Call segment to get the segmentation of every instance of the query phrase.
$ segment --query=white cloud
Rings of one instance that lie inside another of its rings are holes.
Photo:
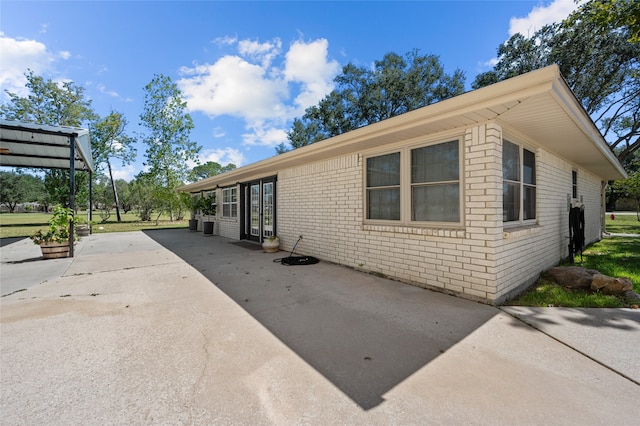
[[[257,145],[271,147],[275,147],[281,143],[287,141],[287,131],[282,127],[277,127],[270,124],[259,121],[257,122],[247,124],[251,132],[242,135],[244,145]]]
[[[526,37],[530,37],[535,32],[540,29],[545,25],[554,23],[558,23],[565,19],[569,14],[580,6],[572,0],[555,0],[545,6],[535,6],[530,13],[525,18],[512,17],[510,21],[509,33],[510,37],[519,32]]]
[[[54,54],[48,51],[46,46],[41,42],[19,38],[13,38],[6,36],[0,31],[0,62],[2,65],[0,68],[0,86],[11,92],[16,93],[20,96],[26,96],[29,90],[25,87],[26,79],[23,74],[30,68],[36,75],[42,75],[44,71],[50,70],[56,59]]]
[[[266,70],[259,65],[250,63],[237,56],[224,56],[214,64],[199,65],[192,68],[182,68],[181,73],[192,77],[180,79],[178,84],[191,111],[200,111],[212,117],[220,115],[230,115],[247,119],[265,118],[282,109],[281,100],[286,92],[286,88],[281,80],[270,80],[266,74]]]
[[[308,42],[300,41],[293,42],[283,57],[281,40],[277,39],[262,43],[251,40],[239,40],[229,37],[215,39],[214,43],[237,46],[237,54],[223,56],[212,64],[196,64],[191,67],[182,67],[180,72],[183,77],[177,82],[188,105],[189,111],[199,111],[213,118],[222,114],[242,118],[249,133],[243,135],[244,144],[274,146],[286,140],[286,128],[293,118],[302,114],[307,107],[315,104],[333,89],[333,77],[341,70],[338,61],[328,59],[328,41],[323,39]]]
[[[119,95],[118,93],[112,90],[107,89],[105,85],[103,84],[98,84],[96,87],[100,92],[109,96],[117,98]]]
[[[213,40],[212,39],[212,43],[217,45],[219,46],[228,45],[232,45],[237,43],[237,37],[223,36],[225,37],[219,37]]]
[[[554,0],[545,6],[535,6],[526,17],[513,17],[510,19],[508,32],[510,37],[519,32],[526,37],[532,36],[536,31],[549,24],[558,23],[565,19],[568,15],[580,6],[572,0]],[[494,67],[499,60],[495,57],[485,61],[478,63],[478,70],[483,72]]]
[[[136,174],[139,172],[133,165],[127,165],[122,167],[112,166],[113,178],[117,180],[118,179],[122,179],[128,181],[126,182],[131,182]]]
[[[200,164],[204,164],[207,162],[212,161],[224,166],[230,163],[232,163],[239,167],[246,163],[246,159],[243,153],[237,149],[229,147],[225,147],[227,148],[203,150],[199,156]]]
[[[328,41],[325,39],[321,39],[308,43],[298,41],[292,44],[286,55],[284,75],[288,82],[299,82],[301,86],[300,94],[296,97],[295,102],[298,108],[297,114],[299,114],[309,107],[315,104],[333,89],[333,79],[340,71],[340,65],[336,60],[328,61]]]
[[[221,127],[216,127],[212,129],[212,136],[217,139],[225,137],[226,133],[224,129]]]
[[[270,66],[272,62],[280,53],[282,44],[280,40],[276,38],[273,42],[260,43],[256,41],[243,40],[238,43],[238,50],[241,55],[260,62],[262,67],[266,69]]]

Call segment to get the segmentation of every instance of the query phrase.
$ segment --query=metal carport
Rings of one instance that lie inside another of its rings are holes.
[[[92,203],[91,188],[91,176],[94,171],[89,133],[87,129],[62,126],[53,126],[34,123],[29,123],[0,119],[0,166],[48,169],[70,169],[70,208],[75,212],[75,170],[83,170],[89,172],[90,192],[89,212],[91,216]],[[70,224],[70,256],[74,257],[74,239],[73,224]]]

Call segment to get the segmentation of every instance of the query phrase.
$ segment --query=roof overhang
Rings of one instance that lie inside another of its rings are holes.
[[[94,171],[89,133],[88,129],[60,126],[54,126],[5,120],[0,120],[0,166],[53,169],[70,169],[72,164],[71,155],[73,145],[74,169],[79,170]]]
[[[626,179],[627,174],[591,119],[563,79],[556,65],[547,67],[470,92],[304,147],[181,187],[180,191],[197,192],[230,185],[276,174],[280,170],[312,162],[369,150],[425,136],[491,122],[499,123],[505,130],[522,136],[552,153],[595,174],[605,180]]]

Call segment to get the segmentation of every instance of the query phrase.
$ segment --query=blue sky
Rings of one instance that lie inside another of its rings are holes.
[[[145,130],[138,126],[144,102],[144,87],[157,73],[172,77],[182,91],[195,125],[190,137],[202,147],[200,162],[216,161],[224,165],[231,162],[241,166],[275,155],[275,146],[286,141],[286,132],[295,118],[333,89],[333,79],[348,62],[367,67],[390,51],[403,55],[416,48],[423,54],[438,54],[447,74],[459,68],[466,72],[467,90],[476,75],[491,68],[498,46],[516,32],[531,33],[545,24],[560,21],[578,6],[571,0],[523,1],[341,1],[329,2],[295,1],[226,2],[212,1],[9,1],[1,0],[0,8],[0,102],[6,102],[5,89],[24,95],[24,72],[30,68],[38,75],[58,81],[72,81],[83,87],[97,113],[105,117],[112,109],[124,114],[129,121],[128,133],[133,135]],[[143,168],[145,146],[139,143],[136,163],[128,166],[114,164],[116,177],[129,180]]]

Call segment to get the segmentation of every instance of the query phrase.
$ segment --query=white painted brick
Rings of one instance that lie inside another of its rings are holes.
[[[441,288],[476,297],[496,298],[502,295],[554,264],[567,254],[565,237],[568,232],[566,194],[571,192],[571,165],[547,152],[537,149],[538,229],[531,233],[505,232],[502,221],[502,128],[495,122],[463,130],[464,169],[463,173],[464,225],[461,229],[364,224],[363,156],[356,154],[279,171],[277,185],[278,233],[283,240],[283,248],[291,248],[301,233],[304,237],[299,250],[326,260],[373,272],[380,272],[393,278]],[[585,198],[587,221],[587,242],[599,239],[600,180],[582,169],[578,169],[579,191]],[[239,238],[239,223],[221,223],[221,231],[233,238]]]

